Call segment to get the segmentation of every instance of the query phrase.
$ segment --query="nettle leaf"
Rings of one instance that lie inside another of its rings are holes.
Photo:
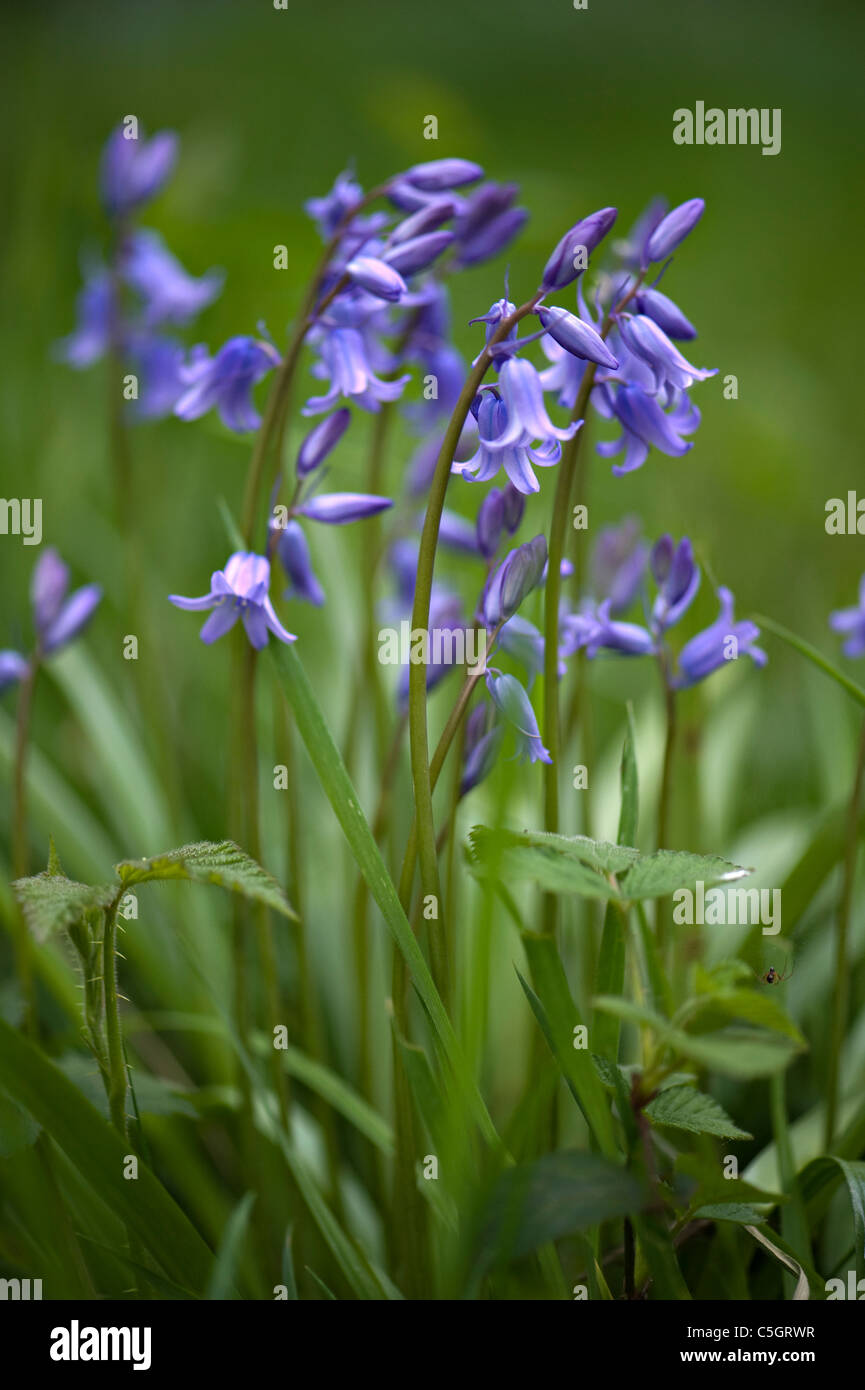
[[[731,1139],[750,1139],[754,1136],[739,1128],[730,1118],[714,1098],[688,1085],[679,1085],[663,1089],[645,1108],[645,1113],[653,1122],[699,1134],[703,1133]]]
[[[717,855],[702,855],[681,851],[659,850],[652,854],[639,858],[620,879],[620,890],[625,897],[635,901],[668,896],[680,889],[693,889],[698,881],[708,885],[736,881],[752,872]]]
[[[40,943],[57,931],[73,926],[90,912],[108,908],[118,895],[118,884],[91,886],[73,881],[60,874],[46,871],[37,875],[16,880],[12,886],[29,927]]]
[[[296,915],[278,882],[252,858],[231,841],[205,842],[191,844],[150,858],[123,861],[115,866],[120,881],[125,889],[145,882],[178,880],[211,883],[239,893],[246,897],[263,903],[287,917],[296,919]]]
[[[722,1026],[728,1019],[738,1019],[786,1035],[801,1049],[808,1047],[801,1033],[776,1000],[765,993],[759,993],[755,990],[728,989],[691,1001],[693,1010],[685,1020],[682,1016],[677,1017],[676,1022],[685,1022],[688,1031],[695,1034],[702,1034]]]
[[[651,1029],[655,1035],[674,1055],[721,1074],[744,1080],[771,1075],[785,1069],[794,1055],[802,1049],[788,1036],[755,1029],[729,1028],[717,1033],[695,1036],[676,1027],[660,1015],[619,997],[601,996],[594,1001],[595,1007]]]
[[[642,1187],[632,1174],[598,1155],[573,1151],[560,1151],[545,1156],[532,1163],[506,1169],[499,1177],[488,1203],[482,1225],[478,1261],[482,1268],[489,1268],[523,1256],[549,1242],[641,1209],[645,1199]]]
[[[544,891],[608,899],[618,896],[615,887],[605,875],[632,863],[637,851],[593,841],[580,837],[571,838],[539,832],[521,832],[477,826],[469,834],[471,856],[475,866],[483,872],[508,881],[535,881]]]
[[[763,1218],[755,1208],[742,1203],[718,1203],[702,1206],[692,1213],[694,1219],[702,1218],[717,1221],[727,1221],[745,1225],[759,1225]]]

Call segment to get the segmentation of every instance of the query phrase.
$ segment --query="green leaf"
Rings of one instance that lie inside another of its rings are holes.
[[[643,900],[669,896],[679,889],[693,889],[698,880],[707,885],[738,880],[752,872],[718,856],[693,854],[685,851],[658,850],[654,853],[640,858],[618,879],[622,896],[632,900]]]
[[[592,1227],[605,1220],[618,1218],[641,1209],[645,1199],[642,1187],[632,1174],[597,1155],[573,1151],[560,1151],[545,1156],[529,1164],[506,1169],[499,1177],[485,1208],[478,1252],[478,1262],[484,1270],[522,1257],[546,1243]]]
[[[0,1158],[10,1156],[33,1145],[40,1132],[40,1126],[31,1116],[4,1093],[0,1092]]]
[[[605,875],[610,870],[600,867],[605,855],[594,851],[610,850],[613,863],[629,863],[636,851],[619,851],[613,846],[603,846],[581,837],[572,840],[562,836],[535,832],[518,833],[510,830],[476,826],[469,833],[470,851],[473,864],[491,877],[514,881],[534,881],[545,891],[608,899],[617,896],[615,888]]]
[[[786,1035],[801,1049],[805,1049],[807,1045],[801,1033],[773,997],[755,990],[728,989],[704,996],[694,1002],[694,1007],[685,1020],[682,1014],[676,1016],[675,1022],[684,1023],[689,1032],[700,1033],[710,1031],[729,1018],[735,1018]]]
[[[754,1208],[748,1205],[739,1203],[719,1203],[717,1204],[708,1204],[699,1208],[692,1214],[694,1219],[708,1219],[718,1221],[726,1221],[746,1225],[758,1225],[762,1220],[761,1214]]]
[[[704,1133],[732,1139],[752,1139],[752,1135],[736,1126],[720,1105],[710,1096],[697,1090],[693,1086],[683,1085],[663,1089],[645,1108],[645,1113],[653,1122],[685,1130],[697,1134]]]
[[[606,905],[596,978],[597,991],[601,994],[620,995],[624,993],[625,982],[627,917],[617,900],[612,900]],[[628,720],[621,765],[621,801],[618,837],[619,845],[632,845],[636,838],[638,810],[638,782],[634,743],[635,739],[632,706],[627,709]],[[592,1040],[595,1051],[613,1061],[617,1060],[620,1040],[620,1021],[612,1015],[595,1012],[592,1021]]]
[[[632,704],[627,702],[627,725],[623,749],[620,775],[621,791],[621,802],[617,841],[619,846],[628,846],[635,845],[637,841],[639,802],[638,769],[636,758],[636,737]]]
[[[800,1049],[786,1036],[750,1029],[727,1029],[722,1032],[696,1037],[674,1026],[661,1016],[626,1000],[609,997],[599,997],[593,1002],[596,1008],[614,1013],[627,1020],[650,1028],[661,1042],[676,1055],[719,1073],[741,1079],[748,1079],[770,1075],[785,1068]]]
[[[47,1131],[85,1180],[161,1266],[168,1278],[193,1292],[205,1288],[212,1263],[212,1252],[166,1189],[139,1159],[138,1180],[130,1183],[122,1176],[128,1146],[71,1082],[25,1038],[0,1019],[0,1085]]]
[[[296,920],[296,915],[278,882],[253,859],[231,841],[213,842],[204,841],[184,846],[150,858],[122,861],[114,867],[124,888],[152,881],[182,880],[214,884],[262,903],[285,916]]]
[[[44,941],[56,932],[74,925],[90,912],[107,908],[117,897],[118,885],[85,885],[46,870],[37,875],[13,881],[13,889],[29,926],[37,940]]]
[[[238,1263],[256,1194],[250,1191],[246,1193],[233,1210],[226,1224],[205,1294],[206,1300],[221,1301],[236,1299],[235,1284]]]
[[[372,1143],[386,1155],[393,1152],[393,1132],[387,1121],[335,1072],[298,1049],[289,1046],[278,1051],[278,1055],[287,1072],[320,1096]],[[267,1037],[257,1036],[254,1041],[256,1051],[262,1055],[270,1055],[272,1044]]]
[[[359,799],[293,645],[271,644],[268,650],[281,685],[294,714],[297,727],[319,779],[353,855],[393,937],[408,966],[412,981],[460,1092],[486,1139],[494,1145],[500,1142],[484,1102],[466,1064],[461,1047],[416,938],[406,916],[379,849],[360,806]]]
[[[615,1133],[608,1103],[589,1048],[574,1048],[574,1029],[583,1023],[573,999],[555,943],[551,938],[526,932],[521,935],[531,972],[534,989],[529,988],[518,972],[518,977],[548,1044],[602,1152],[610,1158],[617,1156]]]
[[[852,1208],[857,1281],[865,1276],[865,1161],[841,1159],[835,1156],[825,1156],[814,1160],[803,1169],[799,1179],[803,1200],[810,1203],[821,1193],[827,1198],[842,1178],[846,1184]]]
[[[855,700],[861,705],[865,706],[865,690],[853,681],[819,652],[815,647],[773,620],[761,615],[755,615],[754,620],[760,627],[768,630],[806,658],[814,665],[838,684]]]

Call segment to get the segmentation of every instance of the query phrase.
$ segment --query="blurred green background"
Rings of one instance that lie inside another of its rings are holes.
[[[165,687],[170,722],[141,732],[155,759],[168,748],[180,829],[217,838],[225,833],[226,644],[206,652],[196,640],[197,622],[166,604],[167,592],[199,593],[228,551],[215,499],[238,507],[249,448],[209,419],[193,427],[171,420],[134,431],[138,500],[133,526],[144,558],[144,605],[151,627],[137,666],[120,658],[130,619],[119,603],[124,560],[112,517],[103,370],[77,374],[52,359],[52,344],[72,329],[82,249],[105,244],[95,182],[102,141],[122,116],[135,112],[149,132],[173,127],[183,140],[178,172],[142,221],[159,229],[190,272],[225,267],[225,292],[186,337],[212,346],[263,321],[280,341],[319,249],[301,205],[351,162],[365,187],[418,160],[455,153],[482,162],[491,178],[518,181],[532,218],[516,249],[454,285],[455,336],[468,356],[480,340],[467,321],[501,295],[506,261],[515,299],[531,292],[550,249],[578,215],[615,203],[625,230],[653,195],[706,198],[707,212],[664,284],[701,332],[689,358],[721,372],[694,392],[704,417],[694,450],[680,461],[653,454],[640,473],[619,481],[595,458],[590,485],[591,529],[636,512],[651,539],[665,529],[692,537],[710,574],[736,592],[739,614],[763,610],[836,655],[825,617],[831,608],[854,602],[865,542],[824,533],[825,501],[860,485],[861,392],[858,388],[862,114],[859,77],[865,14],[857,4],[592,1],[580,12],[567,0],[528,5],[506,0],[298,4],[187,2],[138,5],[68,3],[4,8],[0,81],[4,95],[0,437],[4,495],[44,497],[44,537],[71,562],[76,580],[102,581],[109,598],[86,639],[113,694],[132,713],[142,665]],[[768,638],[769,669],[725,672],[688,699],[689,718],[703,726],[702,829],[680,808],[680,843],[713,837],[712,850],[749,853],[773,880],[773,854],[786,864],[825,805],[847,793],[855,713],[840,693]],[[301,637],[304,662],[339,729],[358,659],[352,601],[360,535],[315,537],[329,602],[324,614],[291,609],[286,622]],[[90,742],[51,681],[44,683],[33,738],[103,824],[107,848],[118,854],[153,852],[163,845],[132,843],[136,816],[116,817]],[[671,141],[674,109],[705,105],[782,108],[783,152],[769,159],[756,147],[678,147]],[[601,747],[620,729],[622,699],[632,696],[655,744],[656,676],[644,663],[593,670]],[[1,646],[29,641],[26,592],[36,551],[0,537]],[[360,489],[367,420],[358,422],[341,456],[337,485]],[[336,854],[336,836],[316,799],[317,841],[322,854]],[[312,910],[323,919],[339,879],[323,882]],[[710,583],[705,583],[694,625],[715,617]],[[547,475],[532,517],[544,526],[552,489]],[[481,495],[465,487],[450,500],[471,516]],[[273,246],[289,245],[291,269],[273,270]],[[438,116],[439,142],[423,141],[425,115]],[[723,400],[722,378],[738,376],[739,400]],[[136,799],[135,771],[114,769]],[[88,872],[68,843],[69,872]],[[7,737],[12,696],[0,711]]]

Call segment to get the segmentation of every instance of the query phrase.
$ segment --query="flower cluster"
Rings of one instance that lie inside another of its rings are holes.
[[[659,656],[667,682],[673,689],[695,685],[731,660],[747,654],[757,667],[766,664],[767,656],[756,644],[760,634],[754,622],[733,619],[734,600],[730,589],[719,587],[717,594],[721,610],[716,621],[683,645],[674,659],[670,656],[667,635],[687,613],[700,587],[701,573],[687,536],[676,544],[668,534],[661,537],[648,554],[631,519],[618,528],[602,533],[595,554],[595,592],[575,613],[562,617],[563,649],[569,654],[583,647],[591,659],[603,650],[628,656]],[[623,620],[618,616],[641,594],[647,614],[644,625]],[[650,607],[645,588],[647,570],[654,582],[655,595]]]
[[[223,272],[212,269],[196,279],[186,271],[155,231],[133,226],[133,216],[162,189],[176,162],[178,141],[172,132],[162,132],[147,141],[134,126],[122,125],[110,135],[103,154],[101,180],[103,206],[110,223],[112,246],[109,263],[91,259],[84,266],[84,284],[78,299],[76,329],[56,347],[59,358],[76,369],[86,368],[105,356],[114,355],[138,376],[138,392],[131,408],[139,418],[153,419],[169,415],[184,397],[192,380],[186,347],[169,331],[187,325],[221,293]],[[200,374],[201,348],[191,360],[192,368]]]
[[[0,650],[0,692],[26,679],[33,666],[44,658],[57,653],[80,634],[92,616],[102,597],[101,587],[91,583],[69,593],[69,571],[56,550],[49,548],[42,552],[34,569],[31,582],[31,602],[35,639],[34,652],[29,658],[14,650]]]

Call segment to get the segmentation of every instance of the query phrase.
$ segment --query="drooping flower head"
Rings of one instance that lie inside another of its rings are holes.
[[[87,584],[69,594],[70,571],[54,548],[46,548],[39,556],[32,575],[30,593],[35,639],[34,659],[38,661],[57,653],[80,635],[92,617],[102,597],[102,588],[96,584]],[[0,692],[24,679],[30,669],[30,662],[20,653],[8,649],[0,652]]]
[[[296,639],[279,621],[269,597],[270,565],[266,557],[248,552],[236,552],[228,560],[224,569],[212,573],[210,592],[194,599],[170,594],[169,599],[175,606],[190,611],[212,610],[200,631],[202,641],[211,644],[227,633],[240,617],[252,646],[259,650],[267,645],[269,632],[288,644]]]
[[[147,141],[139,131],[124,123],[111,133],[103,151],[101,171],[101,187],[104,206],[110,216],[118,218],[127,216],[158,193],[172,172],[178,154],[178,139],[172,131],[162,131]]]
[[[279,361],[279,355],[270,343],[250,337],[238,336],[228,340],[212,358],[203,349],[192,355],[183,373],[187,388],[175,405],[174,413],[183,420],[195,420],[215,408],[224,424],[234,432],[241,433],[259,428],[261,418],[253,403],[252,392],[254,387]]]
[[[845,639],[842,648],[844,655],[854,659],[865,655],[865,574],[862,575],[859,586],[859,601],[857,606],[834,611],[830,614],[829,621],[830,626],[834,631],[844,635]]]

